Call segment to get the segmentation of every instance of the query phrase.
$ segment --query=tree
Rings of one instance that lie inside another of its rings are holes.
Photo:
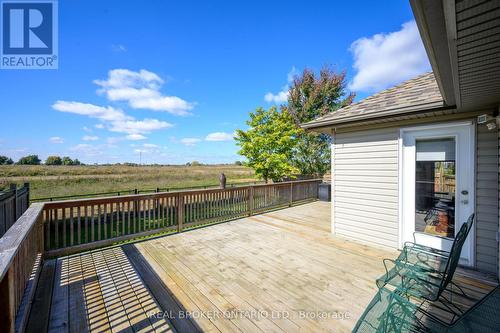
[[[346,87],[345,72],[337,73],[332,70],[329,66],[325,66],[320,70],[319,77],[310,69],[305,69],[301,76],[295,77],[292,85],[289,90],[288,105],[288,109],[296,125],[314,120],[316,118],[334,112],[340,108],[351,104],[355,96],[353,93],[349,94],[346,93]],[[298,142],[294,150],[293,159],[293,165],[299,169],[302,174],[313,174],[322,175],[330,169],[330,151],[331,137],[325,134],[321,134],[309,132],[301,131]]]
[[[48,156],[45,162],[46,165],[61,165],[62,163],[62,159],[58,156]]]
[[[10,158],[6,156],[0,155],[0,165],[9,165],[13,164],[13,160]]]
[[[27,156],[21,157],[17,163],[17,164],[24,165],[38,165],[42,162],[41,161],[38,156],[39,155],[29,155]]]
[[[64,156],[62,159],[62,164],[67,166],[74,165],[74,161],[69,157],[68,156]]]
[[[235,160],[234,165],[238,166],[242,166],[244,164],[240,161],[236,161]]]
[[[74,159],[73,161],[73,165],[79,166],[77,165],[82,165],[82,164],[78,159]]]
[[[253,168],[258,176],[264,179],[267,183],[270,178],[274,181],[279,181],[285,178],[292,178],[300,171],[290,163],[292,157],[293,149],[297,141],[297,137],[300,131],[295,125],[291,117],[286,108],[279,110],[274,106],[267,110],[259,108],[254,112],[249,114],[250,118],[246,123],[250,128],[245,131],[237,129],[235,139],[237,143],[241,148],[238,153],[246,157],[248,161],[244,164]]]

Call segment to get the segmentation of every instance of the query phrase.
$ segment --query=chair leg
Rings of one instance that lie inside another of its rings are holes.
[[[450,281],[450,285],[451,287],[455,286],[459,290],[462,295],[463,296],[467,298],[470,298],[465,292],[459,285],[452,281]]]

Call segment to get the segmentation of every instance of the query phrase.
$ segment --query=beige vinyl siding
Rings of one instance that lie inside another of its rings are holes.
[[[370,243],[375,245],[394,248],[398,248],[398,138],[399,132],[397,128],[392,128],[346,133],[337,133],[334,138],[332,172],[333,227],[336,234]]]
[[[498,244],[496,240],[496,233],[498,230],[499,213],[498,186],[498,131],[490,131],[483,125],[477,125],[477,142],[476,199],[476,265],[477,269],[497,273],[498,253]]]

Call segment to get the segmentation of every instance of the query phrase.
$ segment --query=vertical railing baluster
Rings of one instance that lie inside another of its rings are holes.
[[[63,247],[66,247],[67,234],[66,231],[66,208],[62,208],[62,239]]]
[[[70,216],[70,246],[73,246],[74,242],[74,228],[73,221],[74,223],[73,216],[73,207],[70,207],[70,212],[69,210]]]
[[[127,201],[127,234],[131,234],[131,202],[129,201]]]
[[[108,239],[108,233],[107,212],[107,208],[108,204],[106,203],[104,203],[103,208],[103,229],[104,239]]]
[[[85,205],[84,214],[85,212],[85,243],[88,243],[89,236],[88,229],[88,207],[89,206]]]
[[[81,234],[81,208],[79,205],[77,208],[77,230],[78,244],[80,244],[82,243]]]
[[[95,229],[94,212],[94,206],[95,205],[91,204],[91,241],[94,242],[95,240],[95,232],[94,227]]]
[[[121,220],[122,226],[122,236],[125,235],[125,228],[126,224],[125,221],[125,202],[124,202],[120,203],[120,204],[122,215],[122,222]]]
[[[45,221],[45,247],[46,249],[50,249],[51,248],[50,245],[50,210],[48,209],[44,209]]]
[[[179,193],[176,199],[177,201],[177,220],[178,232],[182,232],[183,228],[184,218],[184,196],[180,193]]]
[[[97,209],[97,228],[98,240],[101,240],[101,229],[102,225],[101,220],[101,206],[102,205],[98,204]]]

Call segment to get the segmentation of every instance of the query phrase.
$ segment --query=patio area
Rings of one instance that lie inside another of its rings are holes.
[[[381,259],[397,257],[397,253],[367,246],[330,234],[330,203],[316,201],[311,203],[244,218],[164,237],[67,256],[45,261],[27,326],[27,331],[74,332],[94,331],[99,332],[194,332],[350,332],[376,291],[375,279],[385,272]],[[494,282],[473,272],[461,270],[456,274],[455,282],[464,288],[471,298],[467,299],[453,298],[460,307],[467,308],[494,287]]]

